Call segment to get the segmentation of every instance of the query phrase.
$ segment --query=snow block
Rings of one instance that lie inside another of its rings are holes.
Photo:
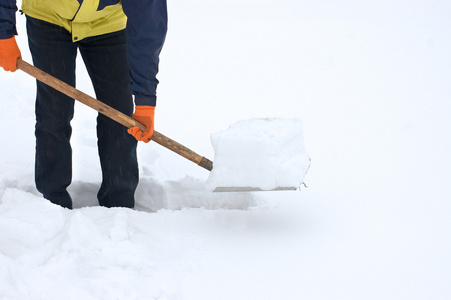
[[[310,158],[306,151],[304,144],[302,119],[298,118],[289,119],[285,118],[277,118],[253,119],[239,121],[225,130],[211,135],[211,140],[215,153],[213,168],[207,181],[207,185],[210,190],[223,187],[254,188],[262,190],[270,190],[289,187],[295,189],[300,186],[310,165]]]

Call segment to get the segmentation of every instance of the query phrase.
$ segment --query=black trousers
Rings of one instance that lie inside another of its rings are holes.
[[[126,41],[125,30],[108,34],[87,38],[74,44],[71,39],[71,34],[61,27],[43,21],[27,17],[27,30],[30,49],[35,66],[74,87],[77,50],[80,52],[94,87],[97,99],[129,116],[133,114],[133,101],[129,86],[129,68],[127,63],[125,45]],[[70,124],[74,113],[74,100],[40,82],[37,82],[36,113],[36,153],[35,176],[36,186],[46,199],[67,208],[72,208],[72,201],[67,189],[72,179],[72,149],[70,143],[72,129]],[[98,151],[102,170],[102,181],[98,196],[99,205],[110,207],[134,207],[134,194],[139,180],[136,150],[137,140],[128,134],[125,127],[99,113],[97,120]]]

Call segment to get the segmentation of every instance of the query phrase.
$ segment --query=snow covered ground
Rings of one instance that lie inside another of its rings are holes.
[[[34,80],[19,71],[13,74],[0,71],[0,299],[451,299],[451,251],[451,158],[450,120],[451,114],[451,26],[449,1],[415,0],[308,1],[304,0],[233,1],[169,0],[170,24],[168,38],[162,55],[156,129],[212,160],[214,154],[209,136],[240,120],[261,117],[303,118],[305,145],[313,163],[305,180],[308,187],[296,192],[262,192],[246,194],[211,193],[204,188],[208,172],[153,143],[139,145],[141,182],[137,192],[137,210],[99,208],[95,195],[101,181],[96,151],[95,113],[78,103],[73,123],[74,179],[70,189],[76,209],[69,211],[48,203],[36,192],[33,181],[34,155]],[[24,60],[31,61],[27,48],[23,16],[18,16],[19,40]],[[93,95],[85,70],[78,64],[78,88]]]

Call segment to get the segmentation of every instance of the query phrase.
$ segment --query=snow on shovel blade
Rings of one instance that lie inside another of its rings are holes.
[[[211,191],[218,192],[270,191],[276,191],[297,190],[303,182],[306,173],[310,165],[310,159],[305,149],[303,138],[302,122],[301,118],[287,119],[278,118],[274,119],[253,119],[239,121],[225,130],[211,135],[211,140],[215,153],[214,166],[207,181],[207,186]]]

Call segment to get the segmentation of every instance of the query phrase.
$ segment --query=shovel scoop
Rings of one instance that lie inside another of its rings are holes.
[[[310,158],[305,149],[303,136],[302,119],[298,118],[266,118],[264,119],[256,119],[242,120],[232,125],[226,130],[211,135],[211,140],[215,153],[215,164],[207,182],[207,187],[211,190],[217,192],[269,191],[297,190],[303,182],[305,175],[310,165]]]

